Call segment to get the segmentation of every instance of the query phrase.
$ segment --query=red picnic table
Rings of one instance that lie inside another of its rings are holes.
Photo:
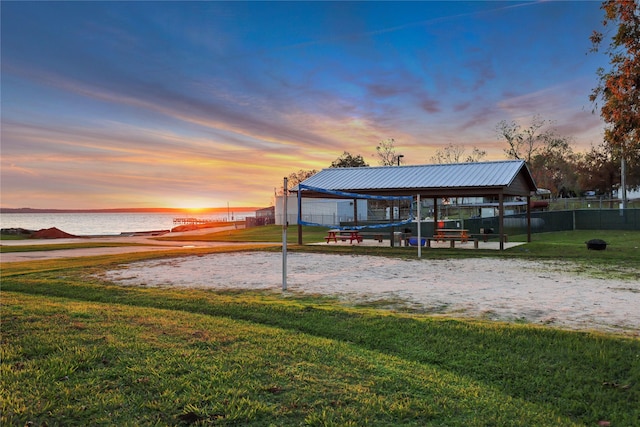
[[[328,244],[331,241],[337,243],[338,240],[344,241],[349,240],[351,244],[355,241],[359,243],[362,242],[363,238],[360,234],[358,230],[329,230],[328,235],[324,238]]]

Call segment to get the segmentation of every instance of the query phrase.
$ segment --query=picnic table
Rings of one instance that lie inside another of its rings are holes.
[[[464,229],[437,229],[434,234],[434,236],[426,239],[426,246],[431,248],[430,241],[449,241],[451,249],[455,247],[455,241],[460,240],[463,244],[469,242],[467,241],[472,240],[474,244],[474,248],[477,249],[478,247],[478,239],[470,237],[468,230]]]
[[[457,239],[464,243],[468,241],[470,236],[467,229],[447,229],[441,228],[443,229],[437,229],[434,238],[444,241],[445,240]]]
[[[349,240],[351,244],[355,241],[358,243],[362,242],[363,238],[360,234],[358,230],[329,230],[328,234],[325,238],[327,245],[331,241],[337,243],[338,240],[344,241]]]

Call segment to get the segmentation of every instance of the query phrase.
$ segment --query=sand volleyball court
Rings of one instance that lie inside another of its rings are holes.
[[[406,308],[437,315],[526,322],[579,330],[596,330],[640,336],[640,282],[597,279],[574,273],[573,264],[563,263],[483,258],[458,260],[403,260],[369,256],[289,253],[287,283],[289,292],[335,296],[348,303],[374,303],[391,308]],[[242,252],[139,262],[104,273],[104,278],[122,285],[282,291],[282,253]]]

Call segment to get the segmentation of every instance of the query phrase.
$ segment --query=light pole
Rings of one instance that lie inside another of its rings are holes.
[[[400,166],[401,160],[401,159],[405,156],[401,154],[397,156],[397,165]]]

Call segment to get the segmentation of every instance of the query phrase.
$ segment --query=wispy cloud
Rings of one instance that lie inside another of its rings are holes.
[[[351,3],[108,3],[3,3],[2,26],[2,206],[43,206],[57,199],[46,194],[60,192],[59,204],[100,206],[153,205],[177,198],[209,197],[213,200],[266,203],[283,176],[295,170],[325,168],[345,151],[364,156],[369,163],[376,164],[375,147],[382,139],[394,138],[408,163],[426,163],[435,150],[449,143],[485,147],[496,157],[503,155],[494,134],[495,123],[503,119],[526,120],[536,114],[556,119],[558,130],[575,133],[576,144],[586,147],[596,139],[601,126],[597,118],[586,114],[584,104],[597,61],[569,48],[587,36],[600,19],[597,5],[558,2],[500,3],[463,2]]]

